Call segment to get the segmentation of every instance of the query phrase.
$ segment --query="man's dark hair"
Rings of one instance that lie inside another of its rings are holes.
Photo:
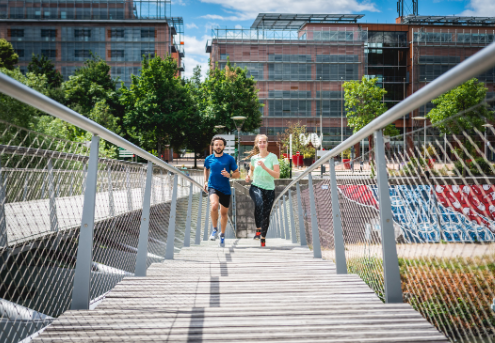
[[[215,145],[214,144],[214,141],[218,140],[222,140],[223,141],[225,148],[227,144],[227,143],[225,139],[219,136],[216,136],[212,138],[211,142],[211,146]]]

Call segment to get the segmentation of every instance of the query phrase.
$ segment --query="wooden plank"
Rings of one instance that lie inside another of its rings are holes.
[[[289,244],[284,240],[270,240],[271,249],[261,249],[251,240],[231,240],[229,248],[219,249],[216,242],[204,242],[201,246],[182,249],[176,259],[154,264],[149,269],[146,277],[127,277],[111,291],[97,308],[91,311],[66,311],[33,342],[110,342],[121,341],[144,342],[305,342],[445,342],[449,341],[408,304],[383,304],[372,290],[356,275],[335,275],[335,267],[331,262],[312,258],[309,250]]]

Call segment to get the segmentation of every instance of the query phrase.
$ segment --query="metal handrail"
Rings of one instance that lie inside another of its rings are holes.
[[[134,153],[142,158],[178,175],[182,178],[186,179],[198,187],[205,193],[203,186],[179,170],[153,155],[142,149],[115,133],[50,98],[30,88],[0,72],[0,92],[38,109],[46,113],[63,120],[102,138],[107,141]]]
[[[353,135],[322,156],[318,161],[313,164],[287,186],[278,196],[275,200],[272,209],[289,189],[310,173],[347,149],[373,134],[376,131],[384,128],[398,119],[409,113],[444,93],[487,70],[495,65],[495,43],[492,43],[433,81],[413,94],[397,104]]]

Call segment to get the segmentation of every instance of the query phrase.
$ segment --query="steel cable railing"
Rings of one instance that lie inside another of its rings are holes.
[[[481,73],[485,69],[495,64],[495,45],[492,44],[423,88],[376,119],[363,129],[333,149],[295,179],[278,196],[273,206],[271,228],[273,236],[290,238],[287,233],[296,228],[305,236],[316,257],[324,257],[335,261],[337,273],[355,273],[363,279],[382,301],[389,303],[407,302],[453,342],[495,342],[495,193],[494,183],[495,177],[495,100],[489,96],[468,108],[463,108],[441,120],[435,112],[430,112],[432,120],[413,116],[426,103]],[[283,198],[290,192],[295,193],[297,186],[301,194],[291,206],[294,213],[302,208],[301,222],[294,220],[285,223]],[[357,156],[347,163],[334,163],[340,154],[368,137],[370,150],[363,154],[356,148]],[[410,125],[416,120],[416,127],[397,136],[383,138],[382,129],[396,121]],[[328,163],[329,176],[318,177],[314,173],[317,168]],[[307,177],[308,185],[301,184]]]
[[[212,227],[208,219],[209,203],[199,181],[203,178],[202,173],[189,171],[187,175],[104,128],[46,97],[0,74],[0,90],[42,110],[49,114],[55,115],[94,134],[91,142],[74,142],[48,136],[0,120],[0,342],[18,342],[46,326],[68,309],[87,309],[93,306],[125,276],[146,276],[146,270],[152,263],[174,258],[174,253],[208,236]],[[112,144],[125,148],[147,160],[148,164],[121,161],[104,156],[112,151]],[[230,227],[234,227],[229,217]]]

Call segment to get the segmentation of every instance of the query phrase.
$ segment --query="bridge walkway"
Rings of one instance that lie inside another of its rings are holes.
[[[34,342],[265,342],[445,342],[449,341],[408,304],[384,304],[357,275],[336,275],[334,264],[326,260],[314,259],[309,249],[295,245],[281,239],[267,240],[267,248],[260,248],[257,241],[244,239],[240,240],[227,240],[226,248],[219,248],[216,242],[204,242],[199,246],[182,249],[173,260],[152,264],[147,272],[147,277],[127,277],[110,292],[95,309],[84,311],[67,311],[35,338]]]

